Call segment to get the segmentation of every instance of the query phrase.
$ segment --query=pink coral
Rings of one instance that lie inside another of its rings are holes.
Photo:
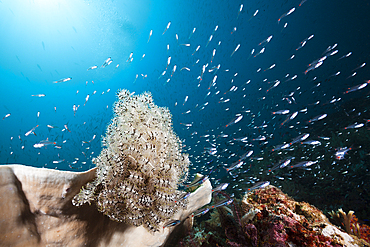
[[[301,202],[297,202],[281,192],[278,188],[269,185],[267,188],[253,191],[245,196],[242,207],[246,214],[252,207],[261,211],[256,214],[252,223],[247,225],[248,229],[253,229],[252,224],[258,234],[257,242],[252,243],[256,246],[279,246],[283,247],[288,246],[289,241],[297,246],[324,247],[339,246],[335,240],[329,237],[322,235],[320,229],[324,228],[328,221],[321,211],[312,206],[307,203]],[[245,230],[251,239],[253,235]]]

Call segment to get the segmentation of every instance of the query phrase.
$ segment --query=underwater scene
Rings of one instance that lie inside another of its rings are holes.
[[[163,138],[174,150],[183,152],[171,161],[179,170],[173,175],[176,179],[187,177],[179,186],[180,190],[188,191],[208,179],[218,193],[214,198],[215,209],[199,211],[194,219],[193,229],[173,246],[286,246],[270,242],[264,245],[252,237],[257,225],[248,224],[244,233],[227,231],[228,227],[238,229],[246,210],[238,203],[258,190],[268,188],[256,196],[268,201],[281,190],[295,200],[313,205],[334,223],[338,214],[354,211],[356,223],[362,227],[356,234],[369,242],[370,206],[370,71],[368,63],[370,51],[370,2],[365,0],[349,1],[288,0],[282,1],[253,0],[247,1],[206,0],[202,1],[104,0],[0,0],[1,25],[0,96],[0,164],[15,164],[66,171],[83,172],[107,161],[99,156],[110,141],[110,137],[117,114],[118,100],[129,101],[138,94],[140,104],[161,107],[144,120],[174,130],[175,135],[152,131],[147,138],[154,140]],[[298,246],[317,246],[297,241],[297,237],[290,240]],[[171,207],[184,207],[176,201]],[[170,222],[170,228],[180,222]]]

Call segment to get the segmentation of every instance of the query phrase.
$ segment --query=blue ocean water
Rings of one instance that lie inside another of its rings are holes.
[[[342,207],[356,210],[365,217],[369,211],[369,182],[368,173],[370,148],[368,144],[369,128],[369,68],[368,61],[370,20],[368,16],[370,8],[368,1],[207,1],[120,1],[44,0],[10,1],[0,0],[1,25],[0,96],[0,164],[14,163],[61,170],[84,171],[93,167],[92,158],[98,156],[101,150],[101,139],[112,116],[112,106],[116,98],[115,93],[122,87],[138,94],[150,90],[157,105],[168,107],[173,115],[173,126],[192,162],[191,173],[210,174],[212,183],[229,182],[229,193],[241,193],[258,181],[269,181],[299,199],[308,201],[326,210]],[[310,167],[267,171],[275,164],[288,157],[294,157],[293,163],[310,160],[317,162]],[[305,133],[311,134],[307,140],[319,140],[321,145],[304,145],[298,136]],[[290,110],[288,115],[276,115],[277,110]],[[224,169],[240,163],[240,167],[228,172]],[[309,121],[323,114],[328,115],[319,121]],[[337,152],[349,148],[343,156],[338,157]],[[280,144],[289,144],[285,148],[275,151]],[[108,66],[102,66],[108,57],[112,61]],[[243,157],[248,151],[254,151],[250,157]]]

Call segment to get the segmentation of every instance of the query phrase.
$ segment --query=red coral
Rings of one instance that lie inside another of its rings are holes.
[[[306,203],[297,203],[275,187],[270,186],[264,189],[254,191],[248,202],[261,210],[261,212],[257,213],[254,222],[257,231],[258,228],[258,246],[287,246],[287,242],[291,242],[298,246],[326,247],[337,246],[333,242],[332,238],[324,236],[319,232],[314,230],[311,225],[314,222],[319,222],[323,219],[319,217],[322,212]]]

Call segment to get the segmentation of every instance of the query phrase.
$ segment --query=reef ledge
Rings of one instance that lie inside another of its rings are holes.
[[[80,207],[73,206],[72,199],[80,190],[82,186],[96,178],[96,168],[83,172],[73,172],[31,167],[23,165],[0,165],[0,240],[1,246],[72,246],[128,246],[133,247],[138,246],[160,246],[168,241],[168,237],[175,227],[162,229],[156,232],[150,232],[142,226],[138,227],[113,221],[98,211],[94,204],[90,205],[86,204]],[[212,191],[211,183],[207,180],[200,188],[189,196],[187,207],[178,211],[171,219],[177,219],[184,220],[194,211],[210,202]]]

